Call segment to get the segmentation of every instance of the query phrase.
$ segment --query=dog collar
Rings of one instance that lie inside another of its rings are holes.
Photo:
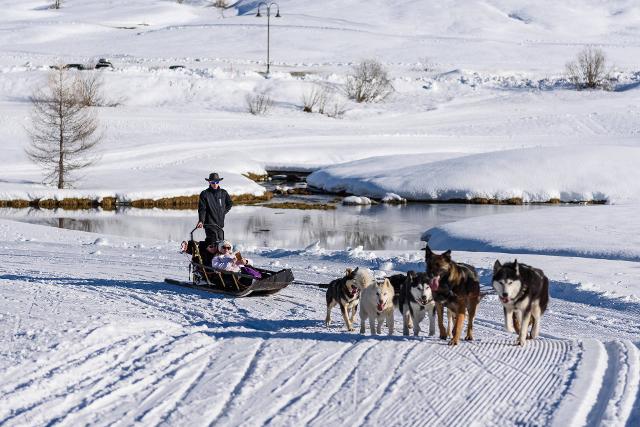
[[[514,305],[515,304],[519,302],[523,299],[524,299],[528,290],[528,286],[521,281],[522,286],[519,292],[513,300]]]

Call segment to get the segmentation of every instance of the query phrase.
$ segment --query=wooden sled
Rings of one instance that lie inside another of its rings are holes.
[[[257,279],[250,275],[232,272],[215,270],[209,267],[204,267],[200,264],[192,263],[191,281],[183,281],[167,278],[165,279],[165,283],[201,290],[208,292],[227,295],[236,297],[253,296],[264,296],[276,293],[287,286],[294,281],[294,277],[290,269],[283,269],[279,271],[273,271],[252,267],[255,270],[261,273],[262,278]]]
[[[206,245],[202,242],[198,242],[193,239],[194,228],[191,232],[191,237],[185,253],[192,256],[189,268],[189,281],[183,281],[166,278],[165,283],[201,290],[213,293],[222,294],[236,297],[269,295],[275,293],[284,288],[294,281],[294,276],[290,269],[284,269],[277,271],[272,271],[251,266],[254,271],[259,272],[261,277],[257,278],[252,275],[243,273],[217,270],[209,266],[211,262],[211,255],[206,252]]]

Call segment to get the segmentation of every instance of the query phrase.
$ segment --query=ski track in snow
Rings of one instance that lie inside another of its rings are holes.
[[[542,323],[542,339],[528,342],[526,348],[515,347],[515,336],[503,332],[501,307],[490,295],[481,302],[476,325],[476,340],[452,348],[436,337],[398,337],[402,319],[396,315],[396,335],[374,337],[345,332],[343,322],[336,310],[331,328],[324,328],[324,289],[296,284],[268,298],[230,299],[161,284],[162,276],[185,276],[182,257],[160,250],[102,246],[100,257],[90,253],[96,248],[79,245],[49,245],[39,242],[8,244],[0,253],[0,324],[7,343],[0,356],[0,424],[5,425],[132,425],[361,425],[558,424],[578,410],[588,425],[623,425],[637,417],[638,387],[640,367],[637,339],[637,308],[629,312],[554,298]],[[292,262],[295,275],[308,277],[308,265],[321,262],[323,255],[293,253],[275,255],[280,263]],[[328,272],[315,278],[325,282],[344,268],[344,263],[325,261]],[[265,266],[270,260],[264,254],[253,258]],[[82,267],[70,274],[67,265]],[[483,284],[489,274],[481,270]]]

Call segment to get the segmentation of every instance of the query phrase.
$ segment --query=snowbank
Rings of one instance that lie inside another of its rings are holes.
[[[426,231],[423,235],[423,240],[429,240],[429,244],[436,248],[470,251],[541,254],[640,261],[640,222],[638,212],[640,204],[619,206],[572,206],[543,209],[519,213],[499,214],[468,219],[436,227]]]
[[[350,196],[343,198],[342,203],[345,205],[370,205],[372,204],[372,200],[367,197]]]
[[[610,203],[617,203],[640,200],[640,148],[631,146],[569,146],[520,149],[469,155],[435,161],[432,155],[404,155],[380,157],[331,166],[312,173],[307,179],[310,185],[332,192],[345,191],[354,194],[382,199],[387,193],[392,192],[410,200],[450,200],[457,199],[470,200],[475,198],[499,200],[520,199],[525,202],[545,202],[556,200],[565,202],[586,201],[606,201]]]

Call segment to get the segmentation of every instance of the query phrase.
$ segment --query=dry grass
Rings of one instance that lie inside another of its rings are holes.
[[[100,203],[100,205],[102,209],[109,210],[114,210],[116,209],[117,199],[114,197],[104,197]]]
[[[273,197],[273,193],[269,192],[265,192],[263,196],[257,196],[249,194],[245,194],[241,195],[231,196],[231,198],[234,204],[245,205],[250,205],[254,204],[261,203],[271,200]]]
[[[158,199],[141,199],[132,201],[128,203],[119,203],[115,197],[105,197],[100,201],[91,199],[71,198],[59,200],[52,199],[32,200],[0,200],[0,208],[20,208],[63,209],[67,210],[101,208],[107,210],[113,210],[122,205],[145,209],[155,208],[168,209],[197,209],[199,195],[192,195]],[[330,210],[336,209],[336,203],[340,203],[341,197],[336,197],[328,203],[285,202],[264,203],[273,199],[273,193],[267,192],[261,196],[256,196],[248,194],[230,196],[235,205],[248,205],[263,204],[262,206],[275,209]],[[466,199],[426,200],[421,203],[444,204],[442,203],[488,205],[521,205],[528,204],[555,205],[564,203],[593,205],[606,204],[608,200],[592,200],[564,202],[557,198],[552,198],[545,202],[526,203],[520,198],[499,199],[483,198]],[[306,194],[307,189],[296,189],[295,194]]]
[[[265,182],[268,178],[268,174],[257,174],[249,172],[246,173],[242,175],[255,182]]]
[[[261,205],[268,208],[279,209],[289,209],[312,210],[331,210],[336,209],[336,206],[331,204],[317,203],[316,204],[299,202],[280,202],[276,203],[272,203]]]

